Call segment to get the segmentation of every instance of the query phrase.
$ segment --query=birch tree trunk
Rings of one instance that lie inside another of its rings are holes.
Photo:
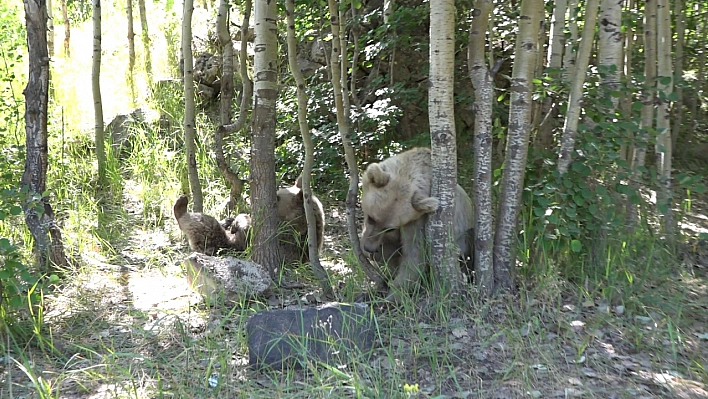
[[[436,277],[435,281],[438,294],[455,293],[459,292],[462,279],[458,261],[459,253],[454,234],[455,195],[457,183],[457,158],[453,95],[454,91],[455,9],[454,0],[430,0],[430,58],[428,111],[430,123],[432,172],[431,196],[439,200],[439,208],[429,216],[426,226],[426,231],[431,247],[431,264]]]
[[[135,45],[134,36],[135,38],[133,19],[133,0],[126,0],[126,10],[128,26],[127,27],[127,32],[129,55],[129,61],[128,78],[131,91],[132,101],[134,105],[137,101],[136,94],[135,80],[134,76],[136,56],[135,51]]]
[[[151,40],[149,34],[147,17],[146,13],[145,0],[138,0],[139,11],[140,15],[141,27],[141,35],[143,44],[144,52],[144,57],[145,69],[148,76],[148,81],[152,80],[152,69],[151,56],[152,52],[151,45]]]
[[[274,278],[278,275],[281,261],[277,238],[278,221],[276,211],[275,156],[275,145],[276,101],[278,96],[276,63],[277,57],[277,14],[275,1],[256,1],[254,6],[255,16],[255,39],[254,48],[255,54],[254,107],[252,127],[251,160],[251,186],[252,216],[254,220],[261,221],[253,236],[252,258],[256,262],[268,268]]]
[[[46,0],[47,20],[47,35],[48,55],[50,58],[54,56],[54,45],[55,41],[54,22],[52,6],[51,0]]]
[[[474,197],[475,221],[474,258],[475,282],[479,289],[482,296],[490,297],[494,290],[493,240],[492,165],[492,128],[493,80],[489,70],[485,63],[485,38],[490,14],[493,7],[492,0],[476,0],[469,37],[468,60],[470,77],[475,90],[474,115]]]
[[[193,199],[193,206],[194,212],[203,212],[203,198],[196,160],[196,142],[195,93],[193,74],[192,33],[191,27],[193,10],[193,0],[185,0],[183,4],[182,37],[183,69],[184,100],[185,108],[183,126],[184,131],[185,151],[189,184]]]
[[[347,78],[342,75],[340,58],[341,54],[340,24],[337,0],[328,0],[332,33],[332,45],[330,62],[331,74],[337,117],[337,123],[345,154],[345,158],[349,175],[349,186],[345,202],[346,208],[348,233],[354,253],[365,274],[379,288],[383,286],[383,279],[379,273],[366,257],[361,249],[357,225],[356,208],[358,202],[359,184],[359,172],[356,157],[350,135],[350,120],[345,114],[342,90],[342,82]]]
[[[624,61],[623,65],[625,77],[630,78],[633,72],[632,55],[635,35],[636,33],[633,28],[633,24],[629,24],[626,29],[624,48]],[[629,120],[631,117],[631,106],[633,101],[632,94],[633,93],[623,92],[620,101],[619,105],[623,120]],[[633,146],[623,143],[620,146],[620,156],[625,161],[630,160]],[[634,9],[635,0],[627,0],[627,13]],[[633,133],[629,131],[625,132],[627,141],[631,142],[634,137]]]
[[[622,70],[622,47],[624,43],[621,30],[622,26],[622,6],[623,0],[602,0],[600,7],[601,11],[599,22],[598,44],[598,65],[606,67],[606,74],[602,78],[601,85],[609,92],[615,92],[619,90],[620,81]],[[612,107],[609,111],[610,117],[613,117],[619,103],[619,97],[615,96],[610,96],[612,103]]]
[[[102,52],[101,39],[101,0],[93,0],[93,48],[92,71],[92,91],[94,104],[95,128],[95,144],[98,168],[98,177],[99,185],[103,185],[106,181],[106,159],[105,140],[104,121],[102,103],[102,98],[100,84],[101,60]]]
[[[581,41],[578,51],[576,64],[573,69],[575,73],[569,76],[572,76],[567,111],[561,141],[560,153],[558,164],[558,170],[561,175],[567,172],[571,162],[574,148],[581,111],[581,104],[583,96],[583,89],[593,43],[598,9],[598,0],[588,0],[586,5],[585,16],[585,24],[583,30]]]
[[[565,49],[563,63],[564,72],[563,74],[564,80],[568,81],[570,76],[574,76],[574,71],[577,49],[576,49],[578,38],[578,24],[577,20],[579,0],[569,0],[568,7],[568,28],[570,35],[568,39],[565,43]]]
[[[27,190],[28,198],[22,205],[27,225],[33,239],[33,250],[39,270],[43,272],[50,272],[50,263],[59,268],[67,266],[60,229],[55,222],[53,212],[48,197],[41,197],[46,190],[46,181],[48,166],[48,144],[47,115],[49,95],[49,59],[47,43],[47,10],[45,0],[24,0],[28,51],[28,82],[24,91],[25,105],[26,155],[25,167],[21,182],[22,189]]]
[[[565,41],[564,31],[565,25],[565,16],[567,9],[567,0],[556,0],[554,4],[547,61],[547,67],[552,70],[549,73],[550,77],[556,79],[561,76],[559,72],[562,66],[564,45]],[[553,96],[547,95],[542,104],[541,114],[543,119],[539,127],[537,143],[543,148],[551,148],[553,141],[553,131],[555,126],[558,109],[552,105],[557,102]]]
[[[645,0],[645,7],[644,31],[645,79],[642,100],[643,104],[641,112],[640,130],[636,137],[633,148],[631,167],[630,184],[635,197],[633,201],[629,201],[627,226],[631,230],[637,226],[639,209],[638,204],[640,200],[638,193],[639,185],[641,178],[641,169],[645,164],[648,132],[653,131],[654,123],[655,78],[657,71],[656,33],[657,7],[656,0]]]
[[[674,76],[682,78],[684,71],[684,48],[686,24],[686,19],[683,0],[674,0],[674,10],[676,31],[675,60],[675,69]],[[678,138],[681,128],[683,120],[683,89],[681,85],[675,85],[676,101],[673,108],[675,112],[673,119],[674,123],[672,126],[672,148],[676,148]]]
[[[308,98],[305,91],[306,83],[297,63],[297,45],[295,35],[294,5],[293,0],[286,0],[287,34],[287,43],[289,67],[297,86],[297,106],[298,120],[305,150],[304,167],[302,173],[302,187],[308,231],[308,249],[309,257],[314,274],[318,279],[325,295],[333,297],[332,286],[327,273],[320,263],[317,242],[316,217],[312,205],[312,197],[310,181],[312,168],[314,160],[314,146],[307,120],[307,110]]]
[[[68,59],[70,56],[70,37],[71,35],[70,22],[68,18],[67,0],[61,0],[62,12],[62,16],[64,24],[64,49],[65,55]]]
[[[238,174],[231,169],[230,162],[226,159],[223,149],[224,134],[243,129],[246,120],[252,95],[252,84],[247,72],[247,55],[246,51],[247,43],[245,34],[248,30],[251,11],[251,0],[245,0],[243,7],[244,16],[241,29],[242,37],[239,57],[241,80],[243,84],[239,117],[233,126],[227,127],[231,122],[231,109],[234,92],[234,72],[233,57],[234,53],[233,44],[229,30],[229,0],[221,0],[217,18],[217,31],[222,51],[222,70],[220,108],[220,125],[215,132],[215,154],[218,167],[230,187],[230,196],[227,208],[230,212],[236,207],[243,189],[243,181],[239,178]]]
[[[672,46],[672,40],[670,10],[670,0],[658,0],[657,7],[657,88],[659,104],[657,111],[657,130],[658,134],[655,149],[657,157],[658,174],[660,187],[657,199],[658,212],[663,215],[662,225],[665,233],[669,238],[673,238],[674,228],[671,194],[672,140],[669,108],[670,104],[670,98],[673,88],[673,75],[671,54]]]
[[[528,150],[533,84],[531,76],[538,52],[537,45],[539,27],[544,5],[543,0],[522,0],[519,21],[519,30],[516,42],[514,66],[512,72],[508,135],[505,156],[505,164],[502,178],[500,199],[494,246],[495,287],[511,292],[515,291],[514,277],[515,273],[517,223],[520,207]]]

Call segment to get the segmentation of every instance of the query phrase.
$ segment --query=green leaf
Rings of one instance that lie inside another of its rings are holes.
[[[693,191],[699,194],[702,194],[706,192],[706,185],[700,183],[693,186]]]
[[[534,215],[537,217],[542,217],[545,213],[545,212],[544,208],[540,207],[534,207]]]
[[[579,240],[575,239],[571,240],[571,250],[576,253],[577,253],[581,252],[582,248],[582,244]]]
[[[21,214],[22,213],[22,209],[21,207],[17,205],[13,205],[10,209],[10,214],[14,216],[17,216]]]

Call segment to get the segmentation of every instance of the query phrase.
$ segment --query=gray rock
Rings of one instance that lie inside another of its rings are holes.
[[[329,363],[345,364],[359,354],[370,354],[375,340],[375,321],[373,313],[368,305],[357,303],[351,304],[329,303],[318,307],[292,310],[286,309],[260,312],[253,315],[246,324],[249,353],[249,364],[256,367],[269,366],[275,369],[280,369],[288,367],[302,368],[307,360],[315,360]]]
[[[214,257],[195,252],[190,255],[184,262],[188,279],[193,288],[209,300],[216,301],[223,296],[224,299],[233,300],[246,296],[257,296],[265,294],[273,284],[268,271],[262,266],[252,262],[232,257]]]

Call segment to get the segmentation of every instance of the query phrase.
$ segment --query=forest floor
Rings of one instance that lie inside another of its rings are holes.
[[[244,328],[248,316],[257,308],[280,308],[295,304],[308,306],[320,304],[316,283],[296,290],[277,290],[267,298],[225,306],[208,306],[190,287],[180,265],[189,252],[173,218],[166,216],[163,226],[145,229],[141,224],[141,203],[125,194],[123,204],[129,215],[119,222],[124,235],[120,242],[109,242],[116,254],[106,259],[97,251],[81,253],[82,268],[73,272],[71,279],[44,298],[45,341],[26,347],[24,368],[12,363],[0,366],[7,383],[0,391],[0,397],[124,398],[278,397],[457,398],[708,398],[708,292],[708,246],[706,241],[691,241],[679,251],[684,264],[672,273],[637,279],[634,293],[619,293],[613,303],[587,292],[582,293],[556,278],[557,286],[532,287],[515,297],[504,297],[478,304],[471,297],[466,307],[456,306],[449,314],[437,315],[425,298],[377,313],[379,328],[374,356],[333,369],[314,367],[304,371],[260,372],[249,368]],[[343,208],[329,206],[327,236],[323,258],[325,266],[340,279],[348,278],[343,259],[347,245]],[[685,229],[708,232],[707,210],[703,204],[686,217]],[[298,278],[296,269],[289,277]]]

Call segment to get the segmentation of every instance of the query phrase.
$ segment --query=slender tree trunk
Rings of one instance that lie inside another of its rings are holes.
[[[302,187],[308,231],[308,252],[313,271],[326,295],[332,297],[333,293],[329,277],[320,263],[317,242],[316,218],[312,204],[312,196],[310,182],[311,173],[314,160],[314,146],[307,120],[307,108],[308,98],[305,91],[306,85],[305,80],[300,71],[297,61],[297,45],[295,36],[294,5],[293,0],[286,0],[288,57],[291,74],[295,80],[297,88],[298,120],[305,150],[305,160],[302,175]]]
[[[638,193],[641,176],[641,170],[644,166],[649,132],[653,131],[654,123],[655,80],[657,71],[656,33],[657,7],[656,0],[645,0],[645,7],[644,31],[645,79],[643,93],[640,130],[636,137],[633,149],[630,182],[633,194],[636,198],[629,202],[628,219],[627,224],[630,230],[636,227],[639,209],[638,204],[641,198]]]
[[[185,0],[183,6],[184,10],[182,25],[182,48],[184,68],[183,82],[184,86],[185,109],[183,130],[184,128],[185,151],[189,183],[193,198],[193,208],[195,212],[203,212],[203,196],[199,179],[196,157],[196,129],[195,106],[195,91],[193,73],[192,34],[192,30],[191,26],[193,10],[193,0]]]
[[[632,58],[634,39],[636,33],[632,28],[633,25],[629,25],[625,34],[624,53],[624,61],[623,65],[624,69],[624,75],[629,80],[632,76],[633,71]],[[619,105],[623,121],[624,120],[630,120],[632,116],[631,107],[633,100],[632,94],[625,90],[621,96]],[[632,146],[622,143],[620,146],[620,157],[626,161],[631,158]],[[627,5],[626,12],[630,14],[635,5],[635,0],[627,0]],[[632,132],[628,131],[627,130],[625,139],[629,142],[633,141],[634,136]]]
[[[101,0],[93,0],[93,47],[92,80],[92,89],[94,105],[95,127],[95,143],[98,168],[98,176],[99,184],[102,185],[106,182],[106,163],[105,136],[100,80],[102,47],[101,42]]]
[[[342,82],[345,78],[342,74],[340,57],[341,53],[340,44],[340,23],[337,4],[336,0],[328,0],[332,33],[333,38],[330,61],[331,77],[333,87],[338,127],[344,150],[349,176],[349,186],[345,203],[346,207],[348,232],[354,253],[367,277],[379,287],[383,286],[383,280],[377,270],[368,260],[361,249],[357,227],[356,208],[358,202],[359,184],[359,172],[356,157],[350,135],[350,122],[345,113],[342,91]]]
[[[673,238],[674,228],[672,206],[671,183],[672,148],[671,128],[669,107],[671,103],[669,99],[673,90],[673,76],[671,52],[672,46],[672,40],[670,10],[670,0],[658,0],[657,37],[657,87],[659,103],[657,111],[657,142],[655,147],[657,158],[658,174],[660,187],[657,199],[658,212],[663,215],[662,223],[664,231],[669,238]]]
[[[152,49],[150,36],[149,34],[147,17],[146,13],[145,0],[138,0],[139,11],[140,15],[141,27],[141,35],[143,44],[144,52],[144,57],[145,69],[148,77],[149,82],[152,78],[152,65],[151,61]]]
[[[439,208],[429,216],[425,231],[431,245],[431,261],[439,294],[459,292],[462,279],[458,263],[459,252],[454,235],[455,194],[457,183],[457,159],[453,93],[454,87],[454,70],[455,8],[453,0],[430,0],[430,49],[429,96],[428,105],[430,125],[432,171],[431,196],[439,200]]]
[[[560,70],[562,66],[563,54],[565,39],[564,35],[565,21],[565,16],[567,9],[567,0],[558,0],[554,2],[553,18],[551,26],[550,39],[547,61],[547,66],[551,71],[548,75],[555,80],[561,77]],[[549,149],[553,143],[553,133],[556,123],[556,117],[558,113],[558,108],[553,106],[557,99],[550,95],[544,98],[541,110],[541,114],[543,118],[539,126],[539,130],[537,134],[537,142],[542,148]]]
[[[560,174],[566,173],[571,163],[579,121],[581,113],[581,104],[583,96],[583,88],[584,84],[594,39],[598,7],[598,0],[588,0],[585,15],[585,24],[583,30],[581,42],[578,51],[578,57],[572,77],[568,105],[562,137],[558,165],[558,170]]]
[[[493,245],[493,235],[492,170],[492,128],[493,80],[489,70],[485,64],[485,36],[491,11],[493,7],[493,0],[476,0],[470,32],[468,54],[468,63],[470,70],[470,77],[475,90],[474,117],[475,122],[474,145],[474,197],[475,220],[474,259],[475,281],[482,295],[486,297],[491,296],[494,290]]]
[[[577,19],[578,11],[578,6],[579,0],[569,0],[568,7],[568,28],[570,35],[568,39],[565,43],[565,49],[563,63],[564,72],[563,74],[564,80],[569,81],[569,76],[574,76],[574,70],[577,50],[578,34],[578,23]]]
[[[229,212],[236,207],[242,192],[243,184],[237,173],[233,171],[223,152],[223,144],[224,136],[227,131],[225,126],[231,123],[231,109],[234,92],[234,74],[233,57],[234,53],[233,44],[228,26],[229,20],[229,1],[221,0],[217,20],[217,30],[222,50],[222,70],[220,108],[220,127],[215,130],[215,154],[218,167],[230,187],[230,195],[228,207]],[[245,124],[252,95],[251,81],[247,74],[246,65],[247,56],[246,51],[247,42],[244,37],[247,31],[251,12],[251,0],[246,0],[244,4],[244,17],[242,25],[242,37],[239,61],[241,65],[240,70],[243,86],[239,118],[234,130],[240,130]]]
[[[621,28],[622,28],[622,4],[624,0],[602,0],[600,7],[601,11],[599,21],[598,44],[598,64],[606,68],[606,74],[602,79],[601,83],[605,90],[611,92],[618,92],[622,70],[622,52],[623,40]],[[608,118],[613,118],[619,102],[619,97],[611,95],[612,107],[609,111]]]
[[[54,45],[55,41],[54,22],[52,6],[51,0],[46,0],[47,17],[47,36],[48,54],[50,58],[54,56]]]
[[[39,269],[43,272],[50,272],[50,263],[61,268],[67,266],[60,229],[55,222],[53,213],[48,197],[41,197],[46,190],[46,181],[48,166],[48,142],[47,115],[49,95],[49,58],[47,42],[47,8],[44,0],[24,0],[29,64],[28,82],[24,91],[25,101],[26,155],[25,167],[20,186],[28,193],[27,200],[22,205],[27,225],[33,239],[33,249]]]
[[[129,55],[129,64],[128,75],[129,85],[131,90],[132,102],[134,105],[137,101],[136,94],[135,79],[134,75],[136,58],[135,49],[135,43],[134,36],[135,38],[133,19],[133,0],[126,0],[126,10],[128,26],[127,25],[128,34],[127,32]]]
[[[674,0],[674,10],[676,31],[677,36],[675,48],[675,70],[674,74],[678,79],[682,79],[684,71],[683,65],[684,63],[684,48],[686,24],[686,20],[683,0]],[[683,96],[683,89],[681,84],[675,84],[676,101],[673,108],[675,113],[673,118],[674,122],[672,126],[672,148],[675,149],[683,121],[683,109],[684,105]]]
[[[64,47],[65,55],[68,59],[70,56],[70,38],[71,34],[70,23],[68,16],[67,5],[67,0],[61,0],[62,12],[62,16],[64,23]]]
[[[277,58],[277,14],[275,1],[255,1],[255,40],[254,47],[255,55],[254,106],[252,129],[251,160],[251,185],[252,217],[262,223],[255,231],[253,238],[252,258],[256,262],[268,268],[274,278],[278,275],[281,261],[277,238],[278,221],[276,211],[275,161],[275,147],[276,100],[278,95],[276,62]]]
[[[517,225],[526,166],[530,129],[530,113],[532,102],[531,94],[533,90],[532,73],[538,51],[537,46],[537,39],[543,7],[543,0],[522,0],[519,21],[519,31],[517,35],[514,64],[512,72],[508,135],[505,157],[505,164],[502,178],[500,200],[495,237],[494,254],[495,288],[500,288],[511,292],[515,292],[514,275],[516,252],[516,241]]]

